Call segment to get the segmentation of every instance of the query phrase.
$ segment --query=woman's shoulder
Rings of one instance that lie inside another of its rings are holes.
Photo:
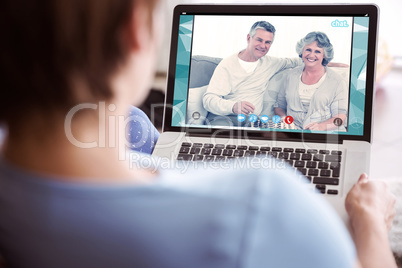
[[[336,88],[340,90],[344,90],[347,89],[347,82],[349,74],[349,68],[337,67],[326,67],[326,79],[325,84],[333,89]]]
[[[342,75],[340,73],[345,71],[346,69],[347,68],[339,67],[325,67],[328,79],[337,79],[335,80],[343,79]]]
[[[288,69],[289,72],[295,75],[298,75],[302,73],[304,69],[305,66],[303,65],[299,65],[301,66],[298,66],[292,69]]]
[[[320,198],[303,189],[301,183],[291,170],[276,160],[269,162],[265,161],[266,167],[254,168],[250,165],[257,164],[246,159],[241,163],[219,163],[183,169],[179,166],[161,171],[159,178],[153,183],[142,186],[118,186],[114,187],[95,185],[69,186],[59,182],[51,187],[36,189],[26,184],[22,185],[27,191],[23,193],[28,197],[41,198],[42,202],[35,202],[33,212],[46,210],[51,202],[53,222],[58,222],[59,233],[64,234],[74,232],[79,237],[85,237],[84,242],[74,245],[80,248],[90,248],[99,241],[92,236],[88,236],[88,226],[99,232],[104,233],[111,241],[122,244],[121,240],[114,239],[120,234],[126,232],[128,238],[123,240],[126,247],[141,249],[145,242],[140,243],[132,237],[154,237],[144,241],[159,254],[166,243],[177,252],[184,253],[189,263],[194,263],[199,251],[192,251],[188,244],[194,244],[210,252],[211,248],[201,247],[207,240],[231,250],[233,244],[245,239],[250,242],[250,251],[245,251],[256,267],[267,262],[267,254],[270,256],[270,263],[280,264],[284,260],[280,257],[286,252],[300,252],[283,267],[294,267],[295,263],[302,267],[311,267],[312,263],[317,262],[317,258],[306,258],[306,253],[318,251],[317,255],[322,257],[319,267],[323,267],[329,259],[331,264],[326,267],[345,267],[345,262],[350,260],[351,244],[346,240],[344,231],[340,230],[339,222]],[[170,267],[179,267],[185,260],[175,255],[169,257]],[[47,219],[38,218],[33,224],[46,234],[49,232],[44,223]],[[29,230],[24,224],[12,230],[19,233],[23,230]],[[324,237],[318,235],[324,227],[330,232]],[[13,198],[22,210],[26,205]],[[21,210],[8,210],[10,216]],[[299,244],[309,245],[301,250]],[[266,254],[265,248],[273,249]],[[52,196],[42,195],[50,192]],[[79,224],[85,219],[85,225]],[[68,224],[64,223],[68,217]],[[317,218],[317,214],[323,217]]]
[[[300,65],[302,66],[298,66],[294,68],[286,69],[283,71],[282,71],[283,73],[288,75],[289,76],[298,76],[302,73],[304,69],[304,65]]]
[[[297,67],[289,69],[286,69],[280,72],[275,76],[277,76],[281,78],[285,77],[290,80],[295,79],[299,79],[299,77],[303,71],[304,67],[305,66],[297,66]]]

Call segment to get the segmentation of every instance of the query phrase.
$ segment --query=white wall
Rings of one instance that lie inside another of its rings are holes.
[[[296,43],[308,33],[312,31],[321,31],[326,33],[334,47],[335,55],[333,61],[343,63],[350,64],[350,59],[352,27],[331,27],[331,22],[337,19],[347,21],[349,25],[352,25],[352,19],[348,18],[306,17],[297,17],[241,16],[196,16],[194,20],[194,31],[192,51],[193,55],[204,55],[223,58],[238,52],[247,46],[247,42],[246,38],[251,26],[257,21],[264,20],[269,22],[277,28],[275,38],[268,55],[278,57],[298,57],[295,49]]]
[[[402,21],[402,17],[400,13],[402,10],[402,0],[373,0],[369,1],[365,0],[349,0],[348,3],[365,3],[369,2],[377,4],[380,8],[380,12],[379,37],[383,40],[387,42],[390,55],[402,57],[402,36],[401,31]],[[326,1],[312,0],[302,1],[304,0],[280,0],[282,1],[258,0],[247,1],[245,0],[216,0],[212,1],[202,0],[164,0],[167,7],[165,10],[166,14],[166,20],[164,32],[165,32],[163,46],[160,52],[158,67],[158,72],[167,72],[170,44],[170,34],[172,22],[173,8],[178,4],[205,3],[243,3],[247,4],[256,3],[316,3],[327,3]],[[341,0],[331,0],[331,3],[344,3],[347,1]],[[331,37],[331,42],[333,41]]]

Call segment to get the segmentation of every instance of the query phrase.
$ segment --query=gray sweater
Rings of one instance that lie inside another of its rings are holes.
[[[300,76],[303,70],[304,66],[301,66],[283,73],[283,78],[281,79],[280,88],[275,106],[281,108],[286,111],[286,114],[293,117],[296,127],[301,128],[312,122],[320,123],[325,121],[338,114],[347,114],[348,110],[348,92],[346,83],[342,77],[337,73],[329,68],[326,68],[327,75],[323,83],[317,89],[312,97],[308,110],[305,110],[300,100],[299,91],[299,82]],[[343,127],[342,129],[338,129],[338,131],[346,131]]]

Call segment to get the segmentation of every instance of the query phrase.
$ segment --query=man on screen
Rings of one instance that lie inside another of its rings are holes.
[[[203,97],[203,104],[206,110],[210,112],[207,119],[214,125],[239,125],[237,118],[237,114],[254,114],[259,115],[263,107],[263,95],[267,86],[269,79],[278,72],[284,69],[295,67],[304,63],[298,58],[291,59],[266,56],[274,40],[275,32],[275,27],[267,21],[259,21],[253,24],[247,37],[247,47],[243,50],[222,60],[215,70],[207,90]]]

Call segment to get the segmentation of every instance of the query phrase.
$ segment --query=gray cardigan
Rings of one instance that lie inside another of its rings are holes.
[[[308,124],[312,122],[322,123],[337,114],[347,114],[348,110],[348,92],[346,83],[342,77],[337,73],[329,68],[326,68],[326,77],[324,81],[315,92],[312,97],[308,110],[306,111],[301,102],[299,94],[299,80],[304,67],[303,65],[292,70],[287,71],[283,76],[282,82],[280,84],[280,88],[275,106],[281,108],[286,111],[286,114],[292,116],[297,127],[302,129]],[[341,128],[337,131],[344,131],[347,129]]]

